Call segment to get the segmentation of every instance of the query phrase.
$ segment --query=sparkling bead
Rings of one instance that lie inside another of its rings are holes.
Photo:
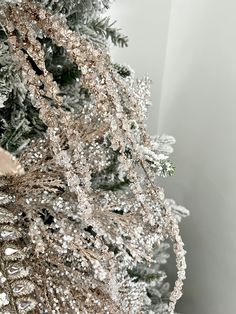
[[[37,304],[36,300],[35,300],[31,298],[21,298],[16,301],[17,307],[20,314],[24,314],[34,309]]]
[[[20,280],[13,283],[12,284],[12,289],[14,296],[21,296],[29,294],[33,292],[35,288],[35,286],[31,281],[27,280]]]
[[[10,240],[15,240],[21,237],[21,233],[12,226],[2,226],[4,227],[0,228],[0,241],[3,240],[9,241]]]
[[[3,284],[6,280],[6,279],[2,273],[1,271],[0,274],[0,284]]]
[[[2,293],[0,293],[0,308],[4,306],[9,304],[9,299],[6,293],[4,292]]]
[[[17,250],[19,249],[10,248],[6,248],[5,253],[5,255],[9,256],[14,254],[19,251]]]
[[[11,264],[6,270],[6,274],[7,273],[9,279],[20,279],[28,276],[30,271],[30,269],[29,268],[25,268],[20,264],[19,264],[13,263],[15,264]]]
[[[13,245],[8,245],[3,248],[4,255],[4,259],[7,260],[11,260],[13,261],[18,259],[22,259],[26,256],[24,254],[20,249]]]

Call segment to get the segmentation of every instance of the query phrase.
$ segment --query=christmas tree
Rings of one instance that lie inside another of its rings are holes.
[[[176,302],[181,296],[185,270],[185,253],[179,231],[178,222],[189,213],[186,209],[165,198],[163,190],[155,184],[156,176],[173,175],[174,168],[169,158],[175,140],[170,136],[149,136],[146,129],[147,108],[150,103],[149,79],[138,80],[131,69],[112,62],[108,49],[108,42],[127,47],[127,39],[103,13],[110,5],[110,0],[62,0],[14,1],[0,0],[0,146],[0,272],[0,313],[151,313],[174,313]],[[177,279],[171,292],[162,264],[166,263],[170,238],[176,257]]]

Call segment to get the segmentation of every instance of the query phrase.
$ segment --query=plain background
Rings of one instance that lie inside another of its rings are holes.
[[[129,37],[129,44],[128,48],[112,47],[112,54],[114,61],[129,65],[134,69],[136,74],[139,78],[147,76],[153,81],[152,88],[152,97],[154,105],[150,108],[149,117],[149,122],[148,126],[151,133],[157,133],[157,122],[161,93],[161,86],[162,82],[169,26],[170,4],[170,0],[116,0],[111,7],[111,11],[110,14],[113,20],[117,20],[116,27],[121,28],[121,32]]]
[[[153,98],[154,104],[149,121],[149,127],[152,133],[166,133],[174,135],[177,141],[173,158],[177,168],[175,176],[160,182],[166,189],[166,194],[190,209],[192,215],[181,224],[182,234],[188,252],[187,257],[188,267],[187,278],[184,289],[184,295],[176,309],[183,314],[236,314],[236,197],[236,59],[236,0],[230,0],[160,0],[116,0],[111,11],[112,17],[116,19],[117,23],[130,38],[130,47],[125,49],[113,49],[113,58],[121,62],[129,64],[135,69],[138,76],[149,75],[153,81]]]

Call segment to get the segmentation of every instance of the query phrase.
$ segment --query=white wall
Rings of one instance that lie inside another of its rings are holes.
[[[236,178],[236,0],[172,0],[172,7],[162,94],[159,131],[173,134],[177,140],[174,157],[177,168],[176,175],[172,178],[167,179],[166,186],[168,193],[191,210],[191,215],[183,224],[183,236],[187,246],[188,278],[186,282],[184,296],[178,308],[179,312],[183,314],[236,314]]]
[[[113,20],[117,20],[117,27],[122,28],[122,32],[128,35],[129,39],[129,48],[113,48],[112,53],[114,61],[130,65],[135,71],[138,77],[143,77],[148,75],[153,81],[152,88],[152,95],[153,105],[150,109],[149,118],[149,128],[151,133],[156,134],[157,130],[158,115],[160,99],[162,78],[163,74],[164,61],[166,50],[167,36],[169,23],[170,5],[171,0],[116,0],[111,7],[110,14]]]

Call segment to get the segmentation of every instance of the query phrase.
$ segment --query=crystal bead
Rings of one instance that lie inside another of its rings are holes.
[[[19,251],[17,250],[19,249],[10,248],[6,248],[5,253],[5,255],[9,256],[14,254]]]
[[[13,261],[18,259],[22,259],[26,256],[24,254],[20,249],[13,245],[9,245],[5,246],[3,250],[4,254],[4,259],[7,260],[11,260]]]
[[[15,228],[12,226],[2,226],[4,227],[0,228],[0,241],[3,240],[7,241],[11,240],[15,240],[21,237],[21,233]]]
[[[0,284],[3,284],[6,280],[6,279],[3,274],[4,273],[0,272]]]
[[[17,307],[20,314],[24,314],[32,310],[36,307],[37,303],[36,300],[35,300],[31,298],[21,298],[16,301]]]
[[[2,293],[0,293],[0,308],[4,306],[9,304],[9,299],[6,293],[4,292]]]
[[[13,282],[11,286],[12,286],[12,289],[14,296],[21,296],[29,294],[33,292],[35,288],[35,286],[31,281],[27,280],[18,280],[20,281]]]
[[[9,279],[20,279],[28,276],[30,271],[29,267],[25,268],[20,264],[14,263],[7,267],[6,272],[8,276]]]

